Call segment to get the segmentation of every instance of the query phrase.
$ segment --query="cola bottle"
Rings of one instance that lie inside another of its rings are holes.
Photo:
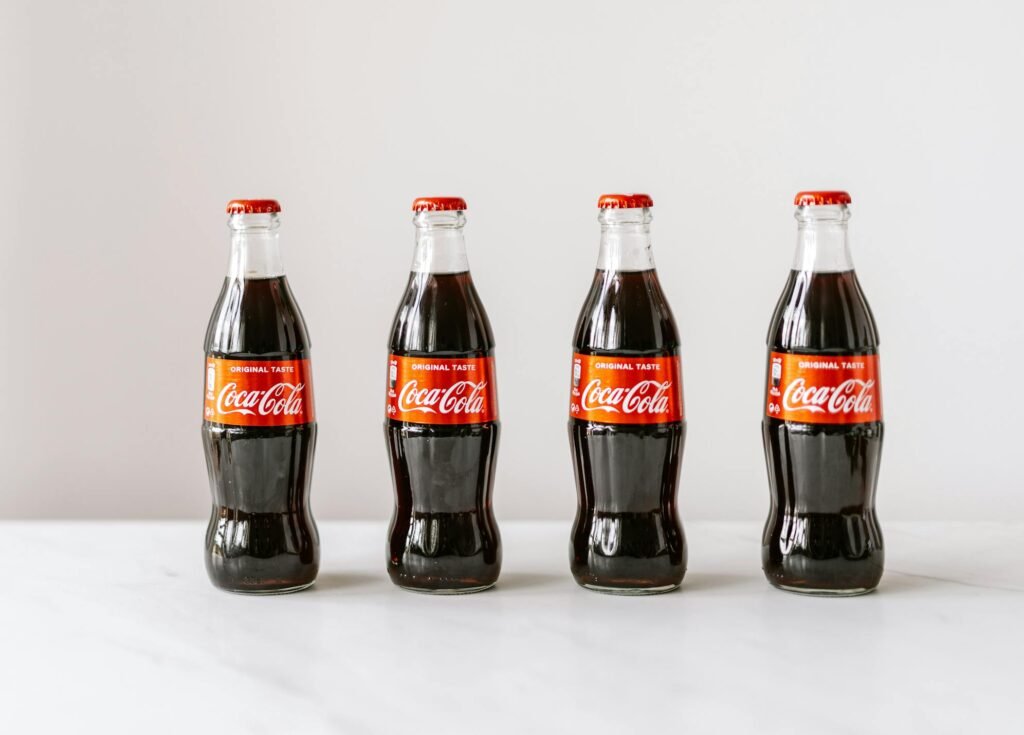
[[[678,332],[654,266],[650,237],[652,198],[642,194],[601,196],[598,203],[602,233],[596,275],[577,322],[572,367],[569,431],[579,503],[570,542],[571,570],[578,584],[593,590],[624,594],[653,594],[678,588],[686,570],[687,549],[676,501],[685,434]]]
[[[843,191],[800,192],[795,199],[799,238],[793,268],[774,313],[768,333],[768,359],[763,437],[771,496],[771,509],[763,534],[762,559],[765,575],[772,585],[789,591],[826,595],[857,595],[875,590],[882,574],[884,557],[882,537],[875,510],[875,494],[883,436],[877,328],[852,264],[847,236],[850,196]]]
[[[413,204],[416,241],[410,278],[392,325],[387,369],[385,430],[396,497],[388,538],[388,571],[393,583],[410,590],[439,593],[468,593],[490,588],[498,578],[501,562],[500,537],[492,509],[492,491],[499,436],[493,332],[470,274],[464,239],[466,201],[455,197],[416,198]]]
[[[234,200],[228,204],[231,250],[228,273],[212,315],[205,339],[205,375],[203,440],[214,505],[206,536],[206,567],[211,580],[218,587],[235,592],[278,593],[302,590],[315,582],[319,562],[319,536],[308,504],[317,428],[314,412],[308,333],[284,273],[279,246],[279,204],[272,200]]]

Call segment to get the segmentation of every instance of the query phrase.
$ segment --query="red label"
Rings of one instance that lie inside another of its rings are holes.
[[[204,408],[204,421],[239,426],[281,426],[310,423],[315,420],[312,390],[310,361],[306,359],[294,360],[236,360],[207,357]]]
[[[770,352],[769,359],[766,413],[768,417],[794,422],[817,424],[848,424],[880,421],[882,417],[878,355],[802,355]]]
[[[587,421],[614,424],[652,424],[682,421],[684,417],[680,360],[678,356],[645,357],[641,358],[585,355],[574,353],[573,361],[570,407],[570,417]]]
[[[414,423],[447,425],[484,423],[498,420],[498,411],[493,357],[477,358],[427,358],[400,356],[389,354],[386,396],[386,416],[394,420]]]

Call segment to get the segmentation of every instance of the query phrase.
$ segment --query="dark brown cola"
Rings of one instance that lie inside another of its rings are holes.
[[[801,204],[801,235],[797,260],[801,267],[792,271],[774,313],[768,335],[769,361],[766,392],[768,408],[762,426],[771,495],[771,509],[763,536],[762,559],[765,575],[773,585],[787,590],[817,594],[848,595],[871,591],[878,585],[883,570],[884,554],[882,536],[875,510],[875,493],[884,433],[877,376],[878,334],[873,317],[852,266],[846,241],[846,201],[839,193],[819,192],[805,195],[809,203],[824,200],[831,204]],[[794,386],[781,371],[782,364],[790,365],[801,382]]]
[[[316,578],[319,564],[319,535],[308,505],[317,427],[312,417],[312,397],[308,371],[309,340],[303,318],[281,269],[276,239],[276,209],[253,213],[250,209],[233,212],[233,262],[210,320],[204,345],[207,357],[207,402],[202,434],[214,506],[206,536],[206,568],[215,586],[235,592],[269,593],[293,591],[310,586]]]
[[[391,330],[385,430],[395,492],[395,506],[388,534],[388,571],[394,584],[411,590],[444,593],[475,592],[494,585],[501,568],[501,542],[492,507],[492,494],[500,428],[498,421],[493,366],[494,340],[491,327],[469,272],[462,232],[464,201],[434,198],[416,200],[417,246],[412,273]]]
[[[650,199],[642,195],[605,195],[601,203],[625,196],[625,203],[602,212],[602,250],[593,284],[581,311],[574,336],[574,364],[569,429],[579,503],[571,534],[571,570],[579,585],[600,591],[636,594],[662,592],[677,588],[684,576],[687,558],[686,541],[677,508],[677,489],[686,430],[682,414],[681,378],[678,367],[679,335],[651,258],[648,228]]]

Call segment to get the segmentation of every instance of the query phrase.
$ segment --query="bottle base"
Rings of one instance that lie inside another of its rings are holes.
[[[492,588],[496,583],[492,582],[490,583],[476,586],[451,588],[432,588],[418,587],[397,583],[396,586],[407,591],[430,595],[456,595],[471,594],[488,590]]]
[[[786,592],[808,596],[827,597],[853,597],[866,595],[875,591],[877,587],[863,588],[837,589],[828,589],[805,587],[798,587],[772,582],[772,586],[778,589]]]
[[[608,586],[577,581],[580,586],[588,590],[605,594],[624,596],[648,596],[668,593],[676,590],[681,587],[681,582],[667,585],[647,587],[624,587]]]
[[[234,594],[250,596],[267,596],[288,594],[302,591],[310,588],[315,584],[315,580],[309,582],[296,585],[281,587],[259,588],[237,588],[223,587],[215,585],[220,590]]]

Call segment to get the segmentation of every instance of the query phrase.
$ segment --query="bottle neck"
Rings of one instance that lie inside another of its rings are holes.
[[[804,206],[797,209],[795,216],[798,222],[798,239],[793,266],[793,270],[812,272],[840,272],[853,270],[853,263],[848,241],[848,222],[850,215],[848,208],[844,205],[830,205],[828,206]]]
[[[284,270],[279,241],[279,218],[277,214],[233,214],[228,221],[232,236],[230,256],[227,275],[232,279],[261,279],[284,276]]]
[[[469,271],[469,266],[464,236],[465,214],[461,211],[436,211],[434,212],[417,212],[414,217],[416,228],[416,239],[411,270],[415,273],[463,273]]]
[[[599,221],[601,225],[601,239],[597,265],[597,270],[608,271],[646,271],[655,269],[650,233],[650,224],[652,216],[649,208],[633,208],[631,209],[602,209],[599,213]]]

